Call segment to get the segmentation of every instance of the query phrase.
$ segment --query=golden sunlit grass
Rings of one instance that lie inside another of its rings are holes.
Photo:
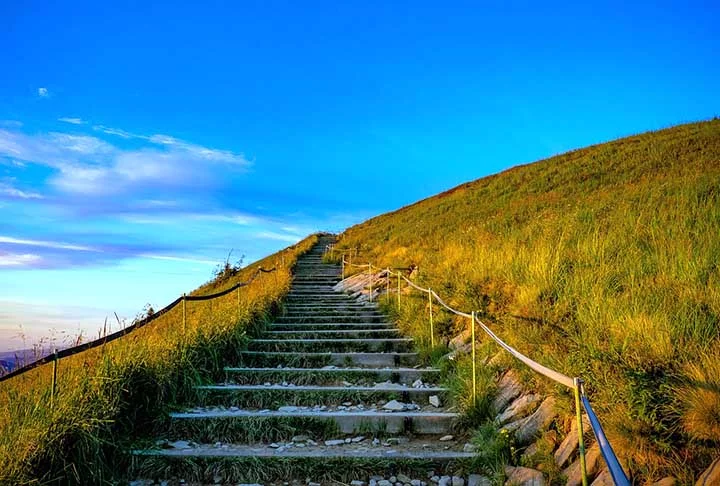
[[[279,269],[272,273],[262,273],[249,285],[217,299],[186,303],[186,325],[182,326],[182,303],[137,331],[110,343],[60,360],[58,370],[57,396],[51,398],[52,365],[45,365],[0,383],[0,484],[82,483],[99,484],[121,471],[129,462],[126,448],[136,439],[160,428],[168,407],[194,399],[194,385],[220,378],[223,366],[237,357],[244,348],[247,330],[267,318],[289,288],[292,267],[298,255],[308,250],[318,239],[312,236],[289,249],[248,266],[228,278],[202,286],[193,295],[205,295],[217,292],[249,279],[259,267]]]
[[[371,262],[378,267],[419,265],[418,284],[432,288],[458,310],[475,310],[505,341],[536,360],[569,375],[584,377],[594,406],[636,478],[654,478],[669,472],[689,482],[704,464],[707,451],[720,446],[718,431],[720,335],[720,120],[716,119],[636,136],[575,151],[481,179],[348,229],[342,236],[337,247],[360,248],[356,262]],[[408,320],[426,320],[426,313],[419,312]]]

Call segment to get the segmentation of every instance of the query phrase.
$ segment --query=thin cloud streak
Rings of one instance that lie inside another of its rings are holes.
[[[101,250],[86,246],[81,245],[77,245],[61,242],[57,242],[42,240],[23,239],[6,236],[0,236],[0,244],[5,244],[29,246],[43,247],[45,248],[91,252],[101,252]]]
[[[221,262],[212,260],[183,257],[168,255],[142,254],[139,257],[157,260],[182,262],[202,264],[205,265],[217,265]]]
[[[38,255],[26,253],[25,254],[7,253],[0,252],[0,267],[15,267],[34,266],[41,262],[42,258]]]
[[[72,117],[61,117],[57,119],[59,120],[58,121],[75,125],[83,125],[88,123],[80,118]]]

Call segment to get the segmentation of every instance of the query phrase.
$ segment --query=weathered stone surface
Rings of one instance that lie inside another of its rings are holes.
[[[492,403],[493,409],[498,412],[505,409],[510,402],[520,395],[522,389],[522,385],[519,379],[516,371],[511,369],[504,374],[498,384],[498,391]]]
[[[190,442],[183,440],[177,440],[179,441],[169,442],[168,445],[169,446],[176,449],[188,449],[192,448]]]
[[[496,419],[501,425],[507,422],[516,420],[531,412],[534,407],[541,399],[540,395],[534,394],[528,394],[519,397],[512,402],[507,409],[497,416]]]
[[[405,404],[396,400],[391,400],[390,402],[386,403],[383,407],[383,409],[387,410],[396,411],[400,411],[404,410],[405,406]]]
[[[467,328],[450,340],[449,347],[451,350],[455,350],[459,348],[468,343],[471,337],[471,331],[467,325]]]
[[[652,486],[675,486],[677,482],[676,478],[670,477],[665,477],[654,483],[653,484]]]
[[[457,476],[453,476],[452,479],[452,486],[464,486],[465,484],[465,480],[461,477]]]
[[[588,477],[594,476],[598,471],[603,461],[601,455],[600,449],[597,444],[593,444],[586,452],[586,468]],[[567,479],[567,486],[578,486],[582,484],[582,473],[579,458],[563,471],[563,474]]]
[[[437,395],[433,395],[429,397],[429,403],[433,406],[437,408],[438,407],[441,405],[439,397]]]
[[[591,486],[615,486],[615,484],[609,471],[606,467],[596,476],[594,480],[591,484]]]
[[[470,474],[468,478],[467,486],[492,486],[492,482],[487,476],[476,474]]]
[[[507,480],[505,484],[509,486],[545,486],[545,481],[542,472],[530,468],[522,467],[506,467],[505,470]]]
[[[700,476],[697,481],[695,486],[707,486],[716,485],[720,484],[720,457],[713,461],[710,465]]]
[[[556,464],[560,467],[564,466],[578,447],[578,439],[577,420],[573,420],[570,431],[558,448],[554,454]],[[582,414],[583,428],[584,432],[590,429],[590,424],[587,414]]]
[[[547,397],[542,403],[538,409],[530,416],[523,423],[515,432],[515,437],[519,444],[528,444],[543,430],[547,428],[557,416],[555,409],[556,400],[552,397]]]
[[[454,436],[452,435],[445,435],[440,438],[439,441],[445,442],[446,441],[450,441],[454,439]]]

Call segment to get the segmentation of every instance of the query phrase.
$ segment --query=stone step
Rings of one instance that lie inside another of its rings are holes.
[[[330,365],[379,367],[407,365],[412,366],[418,363],[419,358],[417,353],[409,352],[396,352],[378,353],[356,352],[276,352],[254,351],[243,351],[239,353],[243,364],[249,366],[269,367],[274,366],[305,367],[320,367]]]
[[[325,384],[340,383],[344,381],[356,383],[373,383],[387,381],[394,383],[411,384],[419,379],[427,383],[432,383],[439,379],[441,370],[437,368],[407,368],[399,367],[371,368],[326,366],[318,368],[277,368],[263,367],[251,368],[229,367],[224,368],[229,380],[242,384],[288,382],[298,385],[311,384]]]
[[[393,325],[389,323],[369,323],[325,322],[323,323],[278,323],[269,325],[268,329],[271,331],[278,331],[282,330],[293,331],[330,330],[341,330],[364,329],[368,330],[373,329],[394,329]]]
[[[352,351],[359,352],[375,352],[406,351],[411,347],[413,342],[412,338],[350,339],[337,339],[322,338],[318,339],[253,339],[248,346],[248,350],[259,351],[319,351],[342,352]]]
[[[170,413],[172,437],[186,437],[196,441],[226,441],[245,440],[249,422],[253,422],[250,428],[285,430],[286,438],[291,439],[286,435],[313,434],[320,430],[326,433],[330,430],[343,434],[381,433],[398,434],[404,433],[415,434],[447,434],[451,432],[460,416],[459,413],[414,411],[391,412],[373,411],[316,411],[299,407],[283,407],[284,410],[245,410],[217,409]],[[273,437],[276,441],[282,437]]]
[[[315,322],[386,322],[387,317],[381,314],[359,313],[338,314],[332,315],[304,314],[298,314],[290,316],[286,315],[279,316],[275,318],[274,323],[292,323]]]
[[[448,389],[441,387],[415,387],[394,383],[379,383],[371,386],[363,385],[344,386],[332,385],[296,385],[264,384],[225,384],[197,386],[198,394],[197,405],[230,406],[274,409],[284,406],[310,406],[319,402],[327,406],[337,406],[349,404],[367,409],[374,404],[397,400],[406,403],[414,403],[436,411],[430,404],[429,397],[437,399],[436,405],[441,406]]]
[[[357,339],[363,339],[367,338],[374,339],[378,339],[386,337],[395,337],[399,336],[399,331],[395,328],[389,328],[385,329],[329,330],[307,330],[303,331],[283,330],[278,330],[266,331],[262,333],[262,339],[311,339],[317,337],[323,338],[340,339],[346,338]]]
[[[464,452],[462,442],[440,442],[436,436],[425,436],[397,444],[394,438],[375,441],[368,434],[345,438],[352,442],[339,445],[325,445],[324,440],[297,442],[289,441],[274,443],[268,441],[249,444],[223,443],[191,443],[187,441],[171,441],[166,447],[133,451],[131,475],[137,478],[157,478],[180,477],[190,484],[281,484],[298,477],[302,485],[309,478],[322,485],[350,485],[354,479],[367,484],[372,476],[419,478],[430,483],[426,474],[430,469],[439,475],[453,475],[455,471],[472,469],[473,453]],[[335,444],[342,439],[329,439],[328,444]],[[353,443],[352,438],[364,438],[361,442]]]

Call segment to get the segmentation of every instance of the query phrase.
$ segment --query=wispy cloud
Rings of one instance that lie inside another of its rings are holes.
[[[45,87],[39,87],[37,91],[38,96],[42,98],[50,97],[49,96],[50,94],[47,88]]]
[[[0,120],[0,126],[4,127],[13,128],[19,128],[23,126],[23,122],[16,120]]]
[[[87,122],[81,119],[82,118],[70,117],[61,117],[57,119],[59,121],[75,125],[83,125],[87,123]]]
[[[12,198],[21,199],[43,199],[42,195],[38,193],[21,190],[11,185],[6,183],[0,182],[0,195]]]
[[[17,267],[34,266],[41,262],[42,258],[38,255],[28,253],[20,254],[16,253],[0,252],[0,267]]]
[[[45,134],[29,135],[16,131],[0,130],[0,156],[53,168],[55,172],[46,180],[57,189],[65,193],[98,197],[141,192],[152,192],[156,198],[163,190],[180,189],[198,191],[218,183],[224,183],[229,173],[218,170],[218,165],[234,171],[241,171],[250,164],[243,154],[230,151],[205,147],[164,135],[142,136],[103,126],[102,132],[117,134],[124,138],[145,139],[147,147],[124,149],[92,136],[53,132]]]
[[[271,231],[263,231],[256,233],[255,237],[261,238],[294,243],[295,243],[301,239],[301,237],[296,235],[280,233]]]
[[[140,257],[145,258],[158,260],[171,261],[202,264],[207,265],[211,265],[215,266],[221,262],[213,260],[187,257],[183,257],[168,255],[145,254],[141,254]]]
[[[82,245],[78,245],[62,242],[16,238],[8,236],[0,236],[0,244],[8,244],[15,245],[32,246],[57,249],[77,251],[98,252],[102,250]]]

